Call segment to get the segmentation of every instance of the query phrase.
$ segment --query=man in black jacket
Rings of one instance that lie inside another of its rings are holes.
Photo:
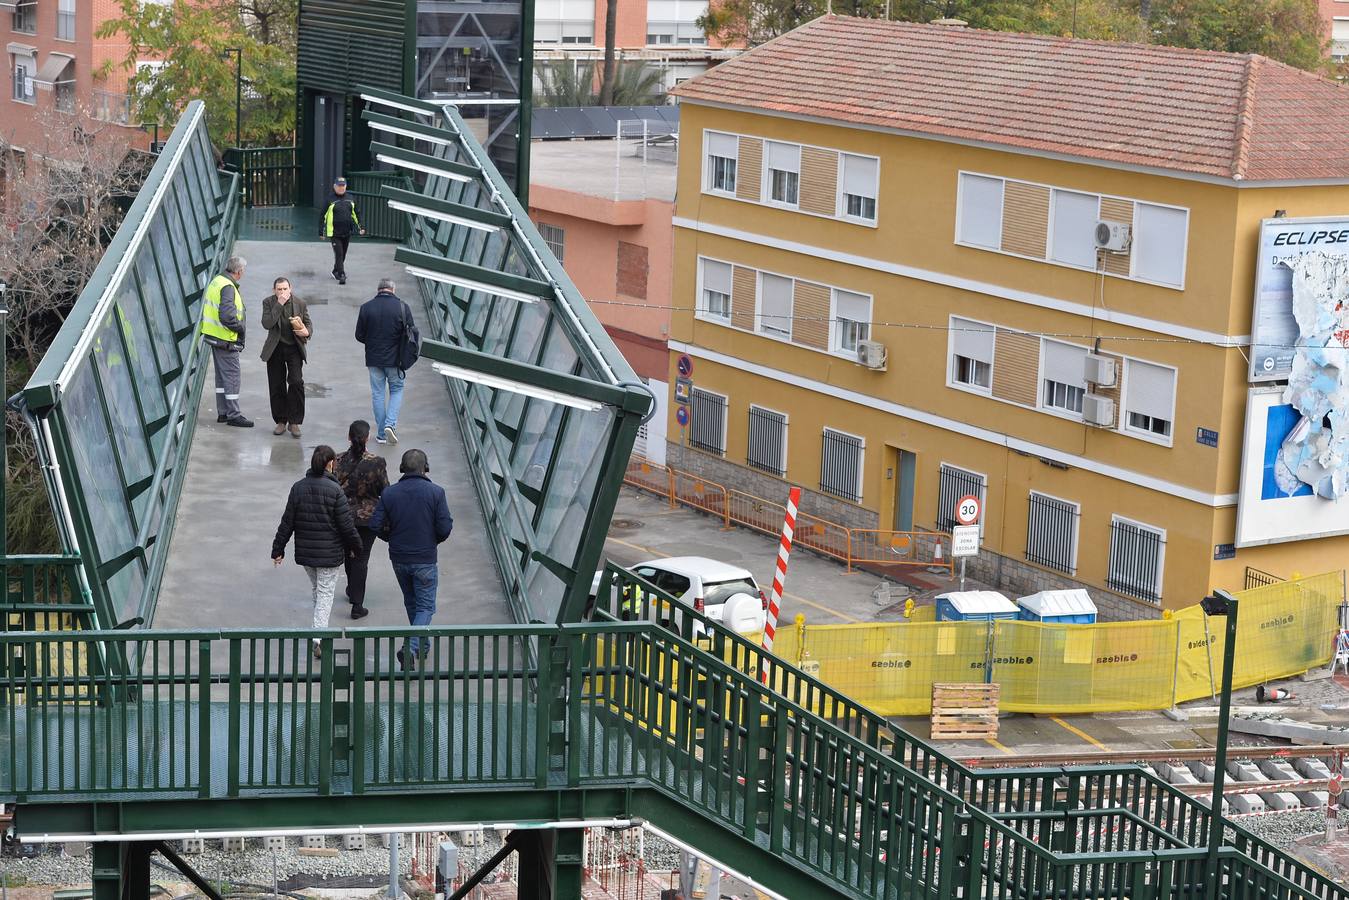
[[[273,542],[272,557],[275,566],[281,566],[286,545],[293,533],[295,540],[295,562],[304,567],[311,583],[314,605],[313,628],[327,628],[338,575],[347,556],[360,552],[362,541],[354,523],[347,499],[333,474],[336,455],[331,446],[321,445],[315,449],[307,475],[292,486],[284,513]],[[320,655],[319,642],[316,638],[312,646],[315,657]]]
[[[376,296],[360,307],[355,332],[355,339],[365,346],[365,363],[369,371],[374,422],[377,443],[399,442],[395,429],[401,406],[405,374],[399,367],[399,343],[403,339],[405,318],[410,315],[410,309],[395,293],[395,284],[390,278],[380,279]]]
[[[360,226],[354,201],[346,195],[348,183],[344,177],[337,177],[335,182],[321,221],[321,236],[329,240],[332,246],[334,257],[333,277],[341,284],[346,284],[345,260],[351,235],[355,231],[364,236],[365,230]]]

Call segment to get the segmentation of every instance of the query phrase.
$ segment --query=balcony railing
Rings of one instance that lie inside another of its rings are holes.
[[[131,97],[127,94],[94,89],[91,98],[91,115],[96,119],[114,124],[127,125],[131,119]]]

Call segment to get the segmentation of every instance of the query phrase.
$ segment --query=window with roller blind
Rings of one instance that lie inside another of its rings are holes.
[[[790,338],[792,332],[793,298],[795,283],[792,278],[761,272],[758,292],[759,306],[759,329],[762,333]]]
[[[723,322],[729,322],[731,313],[731,299],[733,280],[733,266],[729,263],[704,258],[700,258],[701,289],[698,313],[701,318],[713,319]]]
[[[704,131],[704,144],[706,157],[705,176],[705,191],[734,195],[736,188],[739,138],[735,135],[709,131]]]
[[[1170,445],[1173,427],[1176,369],[1129,358],[1126,362],[1122,421],[1125,432]]]
[[[1188,211],[1182,208],[1163,206],[1140,202],[1136,206],[1132,247],[1133,277],[1171,287],[1182,288],[1184,283],[1188,221]]]
[[[646,44],[651,45],[668,45],[672,44],[697,45],[705,43],[705,35],[696,20],[707,10],[707,3],[694,0],[647,0],[646,8],[647,26]]]
[[[593,0],[538,0],[535,15],[535,41],[539,43],[593,44],[595,30]]]
[[[800,159],[800,145],[775,142],[765,142],[764,169],[767,186],[766,194],[773,203],[796,207],[799,200]]]
[[[871,296],[841,289],[835,288],[832,291],[834,325],[832,349],[851,358],[855,358],[859,341],[868,340],[871,317]]]
[[[961,172],[959,179],[957,225],[957,242],[987,249],[1000,250],[1001,243],[1004,183],[1002,179]]]
[[[953,386],[961,386],[987,392],[991,390],[994,353],[994,326],[981,322],[953,317],[950,321],[950,379]]]
[[[1051,225],[1049,253],[1052,261],[1081,268],[1096,269],[1097,251],[1095,241],[1095,228],[1099,218],[1100,199],[1099,195],[1054,189],[1052,193],[1050,221]]]
[[[871,223],[875,222],[878,190],[878,173],[879,161],[876,157],[862,156],[844,153],[840,157],[841,172],[840,185],[841,200],[839,213],[845,218]]]
[[[1330,53],[1333,58],[1341,59],[1349,54],[1349,18],[1336,17],[1332,22],[1331,46]]]
[[[1081,415],[1086,386],[1084,378],[1085,361],[1088,351],[1085,347],[1044,339],[1041,343],[1041,407],[1049,411],[1076,417]]]

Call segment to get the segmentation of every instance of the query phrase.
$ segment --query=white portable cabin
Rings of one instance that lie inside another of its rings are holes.
[[[1095,623],[1097,619],[1097,609],[1087,591],[1083,589],[1041,591],[1018,600],[1019,608],[1019,616],[1020,620],[1059,623],[1090,624]]]
[[[986,621],[996,619],[1016,619],[1018,614],[1017,606],[998,591],[979,591],[949,592],[936,596],[937,621]]]

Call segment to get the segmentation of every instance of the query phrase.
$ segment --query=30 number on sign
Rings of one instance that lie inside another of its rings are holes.
[[[965,495],[958,500],[955,510],[955,518],[960,525],[973,525],[978,522],[981,514],[981,504],[979,498],[973,495]]]

